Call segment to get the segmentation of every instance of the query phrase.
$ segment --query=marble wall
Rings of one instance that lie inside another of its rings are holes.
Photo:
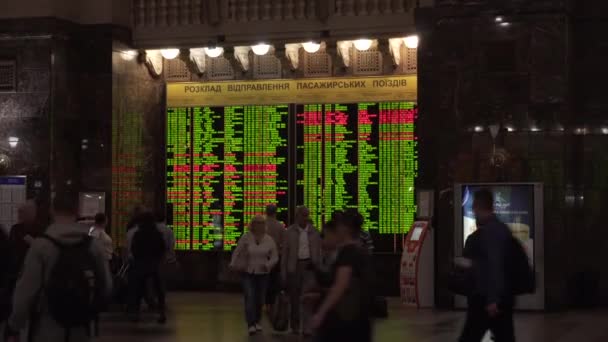
[[[0,40],[0,59],[12,60],[16,61],[17,68],[16,73],[17,79],[15,92],[0,93],[0,154],[4,162],[0,163],[0,175],[28,175],[28,197],[33,198],[48,193],[49,177],[49,155],[50,151],[48,142],[50,133],[48,128],[52,104],[51,95],[51,75],[50,52],[52,48],[52,41],[48,39],[38,39],[26,41],[17,39]],[[19,143],[15,148],[11,148],[8,143],[8,137],[15,137],[19,138]]]
[[[145,65],[124,52],[129,49],[123,44],[115,41],[112,54],[112,81],[111,85],[112,95],[112,198],[113,236],[118,241],[123,241],[125,228],[131,212],[135,206],[141,205],[157,211],[164,209],[165,183],[164,145],[165,141],[164,129],[165,125],[165,93],[164,80],[152,77]]]
[[[444,8],[438,10],[419,23],[423,33],[419,59],[419,83],[420,115],[418,124],[420,143],[420,186],[435,187],[439,192],[437,213],[438,247],[437,273],[440,281],[437,296],[441,306],[451,306],[451,294],[442,284],[450,268],[454,242],[454,208],[452,188],[456,182],[542,182],[544,186],[545,212],[544,216],[545,236],[546,300],[548,309],[579,305],[607,304],[608,275],[605,267],[607,234],[602,224],[608,217],[602,209],[606,204],[607,189],[606,160],[608,137],[600,130],[606,119],[605,99],[597,85],[606,66],[595,53],[605,38],[591,33],[605,24],[582,24],[561,10],[561,1],[554,11],[529,13],[506,18],[510,25],[498,25],[490,12]],[[494,141],[488,131],[490,124],[500,124],[503,128]],[[495,151],[505,158],[498,163],[493,157]],[[484,128],[484,132],[473,132],[476,126]]]

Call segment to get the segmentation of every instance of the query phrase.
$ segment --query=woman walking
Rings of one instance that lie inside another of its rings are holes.
[[[326,238],[336,242],[338,249],[337,255],[331,271],[332,285],[324,297],[323,301],[312,320],[313,327],[317,332],[317,341],[324,342],[346,341],[353,342],[368,342],[372,340],[372,330],[371,309],[373,294],[373,272],[369,253],[360,243],[360,234],[364,220],[358,212],[348,212],[336,217],[334,222],[326,226],[323,232]]]
[[[249,335],[252,335],[263,330],[260,324],[265,295],[270,272],[278,261],[278,254],[276,245],[274,241],[270,236],[266,234],[266,219],[262,216],[255,216],[252,220],[249,226],[249,232],[245,233],[240,239],[236,248],[232,256],[230,267],[235,270],[242,273],[242,277],[245,303],[245,316]]]

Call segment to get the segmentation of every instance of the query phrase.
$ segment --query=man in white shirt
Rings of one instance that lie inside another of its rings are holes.
[[[314,282],[314,269],[320,265],[321,257],[321,242],[320,235],[311,223],[309,218],[310,214],[309,209],[303,206],[301,206],[296,209],[295,223],[289,227],[285,233],[284,240],[282,244],[281,261],[281,276],[283,284],[286,285],[289,293],[291,305],[290,325],[293,333],[301,334],[299,333],[309,334],[308,323],[311,314],[309,309],[301,306],[303,290],[312,283]]]
[[[103,247],[105,254],[106,259],[109,261],[113,258],[113,243],[111,237],[107,234],[105,230],[106,226],[106,217],[104,213],[99,213],[95,215],[94,222],[94,226],[91,227],[89,231],[89,235],[100,242]]]

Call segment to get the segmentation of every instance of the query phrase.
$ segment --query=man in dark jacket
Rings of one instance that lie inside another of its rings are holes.
[[[480,342],[489,329],[492,333],[496,342],[514,342],[513,310],[514,300],[513,296],[508,290],[505,270],[507,250],[511,232],[505,224],[499,221],[494,212],[494,200],[492,192],[484,189],[475,193],[473,207],[476,217],[477,231],[467,239],[464,253],[466,257],[472,259],[474,284],[474,290],[468,298],[468,305],[466,322],[459,342]]]

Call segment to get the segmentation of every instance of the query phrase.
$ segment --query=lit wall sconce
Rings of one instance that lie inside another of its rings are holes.
[[[319,51],[321,47],[321,43],[311,41],[309,42],[302,43],[302,46],[304,50],[308,53],[315,53]]]
[[[12,148],[16,148],[18,146],[19,142],[19,138],[17,137],[9,137],[8,140],[9,146]]]
[[[256,45],[251,46],[252,51],[257,55],[260,56],[267,55],[270,50],[271,46],[267,44],[261,43]]]
[[[353,42],[355,48],[359,51],[366,51],[370,49],[371,48],[373,44],[373,40],[369,39],[358,39]]]
[[[138,55],[139,54],[137,50],[124,50],[126,51],[121,51],[120,54],[121,58],[126,61],[131,61],[135,59]]]
[[[405,45],[408,49],[417,49],[419,45],[419,36],[417,35],[411,35],[404,38],[403,37],[403,41]]]
[[[209,57],[211,58],[215,58],[219,57],[224,54],[224,49],[221,47],[205,47],[204,50],[205,54]]]
[[[171,48],[167,49],[162,49],[160,50],[162,57],[169,60],[174,59],[179,56],[180,52],[180,50],[175,48]]]

